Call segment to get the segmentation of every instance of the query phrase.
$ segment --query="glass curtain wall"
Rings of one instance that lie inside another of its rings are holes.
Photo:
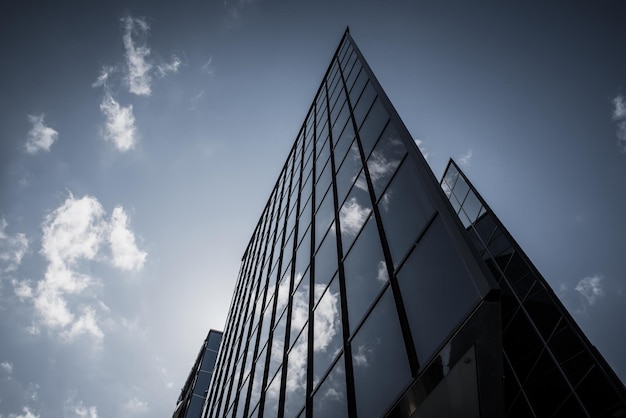
[[[496,285],[460,238],[462,232],[434,176],[347,31],[338,47],[258,223],[244,255],[205,412],[205,417],[331,417],[384,415],[434,358],[457,328]]]

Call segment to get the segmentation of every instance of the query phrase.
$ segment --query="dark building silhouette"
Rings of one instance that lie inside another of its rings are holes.
[[[440,185],[347,31],[331,61],[244,254],[213,377],[204,408],[204,417],[482,417],[621,416],[626,414],[625,389],[595,349],[589,343],[531,263],[453,163]]]
[[[202,346],[192,369],[177,401],[176,408],[172,418],[200,418],[202,409],[211,380],[217,355],[222,337],[222,331],[210,330]]]
[[[624,386],[594,346],[590,343],[548,284],[456,164],[451,160],[440,183],[459,218],[469,234],[476,249],[497,279],[501,292],[501,310],[503,342],[504,396],[507,416],[613,416],[626,416]]]

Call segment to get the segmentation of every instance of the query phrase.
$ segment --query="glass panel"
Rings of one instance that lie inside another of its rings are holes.
[[[339,137],[333,136],[335,146],[334,150],[335,160],[336,164],[341,164],[348,149],[351,145],[355,137],[353,125],[351,121],[347,121]],[[355,149],[358,151],[358,148]]]
[[[320,418],[340,418],[348,416],[347,405],[345,370],[343,362],[343,356],[341,356],[335,365],[333,369],[322,383],[313,398],[313,417]]]
[[[396,138],[400,139],[394,125],[389,122],[389,115],[379,99],[377,99],[372,107],[366,119],[359,130],[359,134],[365,157],[369,156],[370,153],[384,129],[385,129],[383,137]]]
[[[286,315],[283,315],[274,331],[270,355],[269,374],[267,375],[272,376],[273,374],[283,362],[284,347],[285,331],[285,325]]]
[[[407,152],[406,147],[394,128],[388,127],[378,142],[368,159],[367,164],[374,189],[377,198],[379,198],[386,186]],[[368,118],[372,116],[370,112]]]
[[[346,199],[339,212],[340,227],[343,247],[347,249],[351,246],[352,242],[367,220],[372,210],[370,197],[367,189],[367,185],[360,184],[357,179],[357,182]]]
[[[252,386],[250,401],[250,405],[255,405],[258,401],[260,396],[265,363],[266,355],[265,357],[266,352],[264,348],[255,365],[254,376]]]
[[[290,331],[290,346],[308,321],[309,303],[309,285],[308,280],[304,281],[301,281],[293,295],[292,300]]]
[[[434,207],[423,189],[422,181],[418,176],[416,167],[405,160],[389,187],[378,203],[393,261],[396,268],[406,252],[415,241],[434,213]]]
[[[360,64],[356,63],[352,68],[350,73],[348,77],[346,79],[346,85],[348,90],[351,91],[352,88],[355,80],[357,77],[362,78],[361,73],[365,72]]]
[[[332,193],[327,192],[321,204],[318,200],[319,208],[315,216],[315,247],[316,249],[324,236],[325,232],[334,220],[334,205]]]
[[[463,209],[468,218],[470,223],[474,223],[475,222],[482,207],[478,199],[474,193],[470,191],[463,204]]]
[[[324,293],[325,287],[323,284],[315,284],[315,300],[319,299],[319,302],[315,308],[314,315],[314,337],[313,341],[314,359],[313,363],[314,367],[313,386],[315,387],[325,373],[332,361],[342,351],[342,330],[340,300],[339,281],[336,276]]]
[[[388,280],[387,266],[385,262],[375,220],[373,216],[368,222],[344,261],[344,266],[348,315],[351,332],[358,326],[365,313]]]
[[[336,181],[337,192],[338,198],[338,202],[342,203],[349,189],[354,182],[362,167],[361,159],[356,141],[354,141],[346,157],[338,171]],[[361,183],[365,183],[365,179],[361,178]]]
[[[368,82],[355,107],[353,112],[354,114],[354,119],[357,127],[360,127],[376,96],[376,91],[375,91],[371,82]]]
[[[278,417],[278,402],[280,393],[281,373],[280,368],[271,382],[266,389],[265,398],[264,413],[264,417]],[[268,380],[273,378],[270,373],[270,377]]]
[[[324,194],[330,185],[332,181],[332,165],[330,160],[327,160],[325,165],[316,166],[316,170],[322,170],[321,173],[318,171],[318,179],[317,183],[315,187],[316,193],[316,202],[319,203],[321,198]]]
[[[301,274],[307,269],[310,264],[311,259],[310,244],[310,228],[309,228],[301,242],[299,247],[297,251],[296,266],[296,275]]]
[[[351,344],[352,350],[356,404],[358,416],[383,416],[392,403],[412,380],[409,364],[394,301],[389,286],[386,291],[355,336]]]
[[[315,256],[314,284],[328,284],[337,270],[338,266],[337,249],[335,233],[334,228],[329,231]]]
[[[295,417],[300,410],[304,405],[306,386],[307,362],[308,334],[306,326],[298,338],[288,356],[288,360],[285,395],[285,405],[284,407],[285,417]]]
[[[459,176],[453,189],[453,194],[456,196],[460,203],[463,203],[468,191],[469,191],[469,187],[465,181],[461,176]]]
[[[334,123],[332,130],[332,134],[333,138],[339,137],[349,117],[349,111],[348,106],[346,102],[341,110],[337,119]]]
[[[472,279],[454,245],[440,217],[437,217],[409,257],[398,274],[398,282],[405,299],[405,306],[419,362],[423,366],[464,319],[471,309],[481,300]]]
[[[367,73],[363,68],[360,68],[358,74],[354,71],[351,77],[356,77],[356,80],[353,85],[352,83],[347,83],[348,88],[350,93],[349,94],[350,100],[354,104],[360,95],[368,80]]]

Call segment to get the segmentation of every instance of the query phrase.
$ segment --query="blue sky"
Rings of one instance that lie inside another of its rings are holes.
[[[223,328],[243,251],[346,25],[439,178],[449,157],[455,158],[622,380],[626,379],[626,337],[622,331],[626,312],[626,217],[626,56],[624,52],[626,6],[612,0],[596,4],[566,1],[526,3],[405,1],[299,1],[265,0],[154,2],[146,0],[49,2],[8,0],[0,5],[0,296],[0,418],[169,416],[207,330]]]

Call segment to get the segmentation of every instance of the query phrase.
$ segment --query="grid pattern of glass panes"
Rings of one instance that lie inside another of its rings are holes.
[[[440,214],[435,199],[447,205],[436,181],[419,173],[428,168],[347,32],[336,52],[245,252],[219,355],[215,375],[205,409],[207,417],[298,417],[380,416],[388,410],[482,297],[473,281],[485,278],[472,277],[445,227]]]
[[[486,206],[484,201],[454,163],[450,162],[442,180],[441,185],[479,252],[498,280],[502,292],[503,362],[505,378],[505,404],[507,416],[571,417],[576,416],[621,416],[626,414],[626,401],[623,387],[603,358],[585,337],[544,279],[497,219]]]

